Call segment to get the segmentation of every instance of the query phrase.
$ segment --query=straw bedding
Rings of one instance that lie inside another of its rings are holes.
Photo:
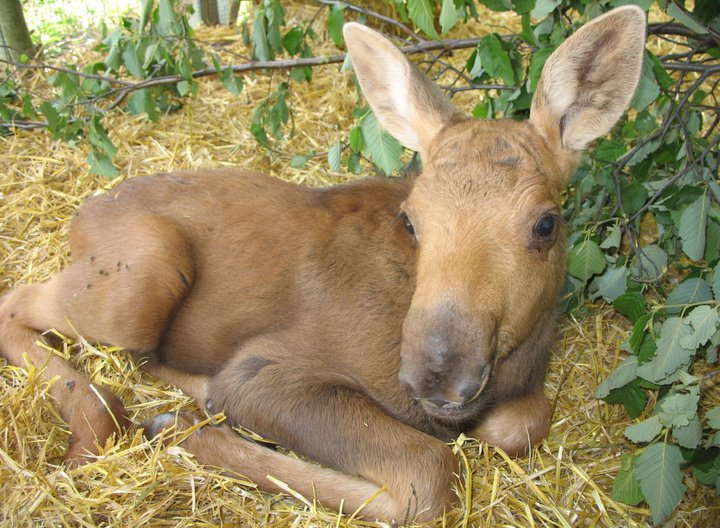
[[[139,526],[233,525],[246,526],[365,526],[374,524],[322,510],[312,499],[260,493],[240,476],[232,478],[200,466],[180,447],[163,448],[148,442],[135,430],[103,448],[96,462],[68,471],[61,463],[69,435],[36,370],[15,368],[0,358],[0,524],[11,526]],[[628,335],[629,323],[604,306],[589,306],[576,318],[564,318],[546,389],[555,406],[551,435],[526,458],[511,459],[501,452],[470,439],[459,438],[454,447],[464,469],[457,506],[437,523],[442,526],[647,526],[651,524],[648,509],[623,505],[611,499],[612,479],[619,468],[619,455],[634,450],[621,433],[631,421],[622,408],[593,399],[594,388],[624,356],[617,347]],[[294,137],[272,155],[258,146],[248,131],[252,110],[282,74],[247,76],[244,93],[235,98],[212,79],[201,80],[200,94],[182,109],[151,123],[142,117],[113,113],[108,123],[118,150],[116,161],[125,179],[175,169],[230,165],[262,170],[298,183],[323,186],[352,176],[329,173],[324,156],[311,159],[303,169],[291,169],[290,156],[319,151],[349,131],[356,97],[350,77],[335,65],[316,69],[313,83],[293,86]],[[69,219],[84,198],[119,183],[87,173],[85,145],[72,147],[41,132],[23,132],[0,139],[0,292],[20,283],[45,280],[65,265],[69,258],[65,237]],[[123,399],[135,424],[162,412],[193,408],[190,399],[141,371],[122,350],[65,341],[58,351],[91,379],[109,387]],[[690,527],[717,526],[720,505],[713,492],[687,475],[688,494],[669,525]],[[236,34],[226,29],[205,30],[199,36],[209,42],[239,41]],[[476,103],[477,94],[457,98],[456,105],[469,110]],[[704,395],[707,405],[720,403],[717,389]],[[36,78],[36,90],[44,89],[42,78]]]

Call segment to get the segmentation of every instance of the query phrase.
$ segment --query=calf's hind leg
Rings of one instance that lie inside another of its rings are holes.
[[[456,459],[446,444],[391,418],[366,397],[335,381],[322,379],[318,366],[300,364],[291,352],[283,353],[287,340],[265,336],[245,344],[243,351],[232,358],[219,373],[208,379],[196,378],[195,393],[211,412],[224,411],[230,425],[242,425],[330,468],[323,467],[289,457],[244,440],[226,426],[204,428],[186,438],[182,445],[192,452],[200,462],[216,466],[251,479],[262,489],[275,492],[283,490],[271,476],[308,498],[317,497],[324,506],[352,514],[374,495],[374,500],[362,508],[363,517],[397,521],[432,520],[454,499],[452,487],[458,467]],[[146,434],[151,437],[161,429],[173,424],[174,417],[162,415],[144,424]],[[181,416],[179,425],[186,428],[193,421]],[[172,372],[165,372],[163,378],[173,382]]]
[[[50,393],[57,400],[60,412],[73,433],[67,459],[70,464],[86,462],[84,455],[97,453],[96,443],[103,444],[109,436],[124,429],[129,424],[122,402],[105,388],[95,386],[63,360],[37,344],[45,331],[53,328],[70,337],[83,336],[92,341],[120,346],[139,352],[149,352],[156,347],[172,314],[190,287],[193,271],[189,245],[173,223],[158,217],[129,216],[108,224],[105,217],[93,222],[93,215],[84,215],[83,220],[75,224],[71,233],[71,245],[75,259],[74,263],[46,283],[19,286],[0,300],[0,353],[13,365],[25,367],[25,356],[35,367],[43,369],[42,378],[51,382]]]

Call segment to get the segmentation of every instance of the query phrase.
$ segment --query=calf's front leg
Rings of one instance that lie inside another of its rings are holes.
[[[481,420],[467,435],[502,449],[511,456],[523,456],[529,452],[532,447],[544,439],[549,432],[552,414],[551,405],[541,389],[522,396],[500,402],[488,409]]]
[[[330,468],[289,457],[245,440],[226,426],[201,428],[181,444],[197,457],[199,462],[219,467],[252,480],[262,489],[273,492],[284,491],[269,476],[275,478],[306,497],[317,498],[323,506],[350,514],[360,509],[363,518],[402,522],[434,520],[456,498],[453,489],[458,468],[457,460],[447,445],[388,416],[368,399],[346,387],[317,382],[312,373],[295,368],[291,373],[272,362],[266,362],[253,379],[243,384],[231,383],[238,377],[217,375],[201,393],[207,394],[207,406],[213,413],[224,409],[230,424],[244,426]],[[145,424],[148,437],[173,423],[167,415],[162,415]],[[186,427],[193,421],[181,415],[179,426]],[[255,358],[255,367],[262,363]]]
[[[16,288],[12,293],[0,298],[0,355],[5,357],[10,364],[25,368],[28,362],[40,371],[41,380],[50,383],[49,392],[57,402],[61,414],[68,424],[71,432],[70,447],[64,459],[69,466],[79,465],[90,460],[87,456],[98,454],[97,446],[104,444],[111,435],[120,434],[128,427],[130,422],[121,400],[106,388],[92,383],[84,376],[75,370],[63,359],[39,344],[43,339],[43,334],[31,326],[32,318],[28,315],[44,285],[30,285]]]

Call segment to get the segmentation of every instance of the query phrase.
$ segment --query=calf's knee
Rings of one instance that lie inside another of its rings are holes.
[[[498,403],[488,410],[480,422],[469,432],[469,436],[476,438],[491,445],[502,449],[511,456],[525,456],[532,447],[544,439],[549,432],[552,412],[549,402],[542,392],[534,392],[527,395]]]

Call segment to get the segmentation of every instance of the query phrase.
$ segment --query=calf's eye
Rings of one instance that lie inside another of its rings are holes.
[[[554,233],[557,221],[555,215],[551,214],[544,214],[540,218],[535,225],[534,230],[534,234],[539,238],[549,238]]]
[[[410,236],[415,237],[415,230],[407,214],[404,211],[400,213],[400,217],[406,229]]]

